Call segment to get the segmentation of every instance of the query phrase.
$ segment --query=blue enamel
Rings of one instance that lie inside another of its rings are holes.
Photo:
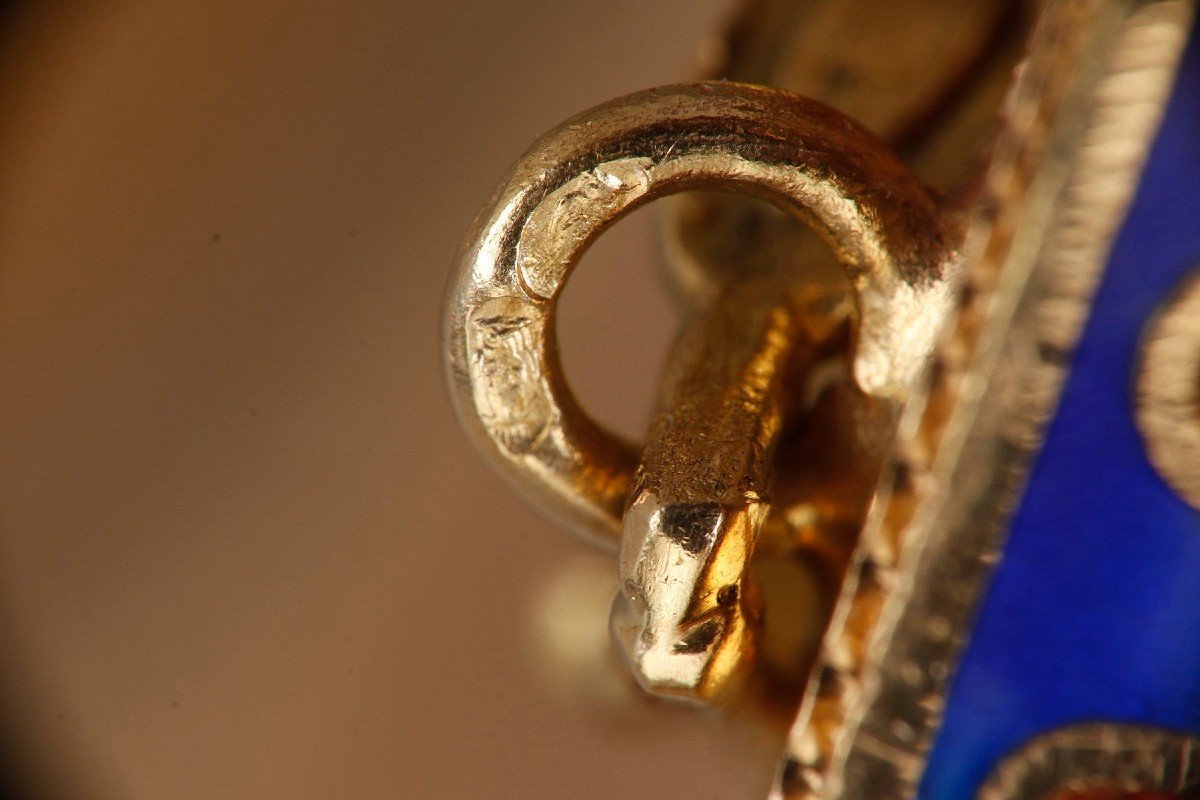
[[[927,800],[967,800],[1005,754],[1035,735],[1068,723],[1102,719],[1149,723],[1200,734],[1200,516],[1171,491],[1149,465],[1134,421],[1132,388],[1143,327],[1184,276],[1200,266],[1200,36],[1194,31],[1163,121],[1126,222],[1117,239],[1064,386],[1063,395],[1015,515],[1003,557],[985,599],[948,699],[947,713],[919,792]]]

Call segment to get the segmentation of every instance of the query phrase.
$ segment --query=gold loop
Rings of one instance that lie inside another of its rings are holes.
[[[640,204],[671,193],[695,189],[718,189],[759,196],[802,218],[826,239],[853,281],[860,320],[853,367],[854,382],[867,394],[899,400],[926,360],[950,301],[949,278],[956,258],[938,206],[907,168],[865,129],[827,106],[777,90],[727,83],[701,83],[651,89],[603,104],[561,125],[534,144],[496,194],[462,254],[450,292],[445,327],[449,380],[461,420],[499,469],[522,493],[571,527],[614,543],[636,459],[634,448],[599,428],[579,407],[563,380],[554,337],[554,308],[565,279],[588,245],[608,226]]]

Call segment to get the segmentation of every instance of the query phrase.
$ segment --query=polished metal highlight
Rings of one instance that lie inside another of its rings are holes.
[[[568,122],[538,141],[498,192],[460,259],[446,314],[447,366],[461,420],[504,475],[572,528],[610,539],[616,533],[634,463],[633,449],[598,428],[579,409],[561,377],[551,323],[559,290],[585,248],[605,227],[640,204],[672,192],[709,187],[759,195],[806,219],[824,234],[855,283],[861,322],[853,375],[865,393],[900,397],[924,362],[938,326],[928,324],[943,315],[950,301],[948,280],[955,258],[939,207],[897,159],[871,135],[850,120],[814,102],[769,89],[720,82],[653,89],[602,105]]]
[[[621,540],[621,599],[613,625],[640,682],[654,691],[696,699],[709,698],[729,682],[752,655],[753,591],[743,579],[767,509],[768,460],[779,434],[789,358],[802,325],[785,305],[763,304],[762,324],[748,336],[735,333],[751,321],[726,319],[723,336],[701,335],[677,383],[699,389],[676,403],[660,439],[713,435],[699,461],[687,462],[678,448],[658,450],[656,469],[635,471],[636,451],[596,426],[576,404],[562,376],[552,331],[556,300],[567,276],[589,243],[621,215],[659,196],[690,189],[718,189],[758,195],[805,220],[826,239],[853,286],[858,323],[850,372],[857,391],[884,404],[899,404],[922,369],[950,308],[957,260],[955,220],[885,146],[855,122],[818,103],[773,90],[728,83],[704,83],[649,90],[604,104],[564,124],[535,144],[497,194],[463,254],[445,318],[449,374],[460,417],[501,471],[524,493],[573,527],[602,539],[612,537],[628,503]]]
[[[1146,331],[1142,347],[1142,361],[1138,372],[1136,394],[1136,418],[1150,461],[1170,487],[1195,508],[1200,510],[1200,268],[1188,278]]]
[[[499,189],[460,257],[445,316],[448,374],[460,419],[502,474],[541,510],[603,545],[619,540],[618,595],[610,621],[614,638],[641,686],[657,694],[707,702],[739,682],[759,653],[763,595],[749,568],[754,551],[804,563],[823,576],[833,607],[804,609],[825,631],[819,654],[798,657],[808,678],[774,789],[774,798],[907,800],[916,794],[971,619],[1000,554],[1006,526],[1049,414],[1162,109],[1194,7],[1185,0],[1047,0],[1043,3],[980,3],[954,19],[971,69],[929,70],[886,103],[871,100],[895,74],[828,75],[812,92],[867,111],[876,135],[825,105],[784,92],[733,83],[701,83],[643,91],[590,110],[539,139]],[[556,299],[585,247],[622,215],[651,199],[696,188],[768,199],[783,215],[717,193],[674,198],[667,242],[671,273],[687,308],[645,444],[640,449],[601,430],[576,403],[563,378],[553,337]],[[729,75],[769,81],[781,68],[778,16],[791,4],[761,0],[723,48]],[[1185,366],[1159,400],[1151,425],[1175,429],[1198,403],[1200,370]],[[1152,333],[1143,377],[1177,356],[1178,330]],[[844,24],[872,0],[810,6],[816,26]],[[1162,462],[1161,432],[1147,433],[1154,462],[1176,483]],[[1029,44],[1011,22],[1035,14],[1038,22]],[[918,24],[921,42],[937,41],[944,28]],[[820,233],[837,267],[796,220]],[[867,26],[866,42],[887,34],[886,26]],[[1011,80],[1018,51],[1027,54]]]

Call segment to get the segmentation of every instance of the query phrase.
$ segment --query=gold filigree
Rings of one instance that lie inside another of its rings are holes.
[[[1200,509],[1200,270],[1185,280],[1176,294],[1149,325],[1144,338],[1136,390],[1136,416],[1138,427],[1145,441],[1148,457],[1169,486],[1195,508]]]
[[[1178,797],[1200,785],[1200,739],[1164,729],[1113,722],[1097,722],[1065,726],[1039,735],[1005,758],[988,779],[977,795],[978,800],[1061,800],[1072,797],[1088,798],[1149,797]]]
[[[1003,535],[1031,455],[1055,403],[1066,362],[1162,110],[1193,11],[1190,3],[1113,0],[1063,0],[1046,5],[1028,60],[1013,93],[965,253],[969,291],[952,333],[936,350],[935,378],[925,402],[909,402],[894,451],[893,479],[881,486],[825,637],[821,656],[790,735],[775,798],[880,798],[896,800],[913,797],[940,722],[947,688],[978,602],[1003,545]]]

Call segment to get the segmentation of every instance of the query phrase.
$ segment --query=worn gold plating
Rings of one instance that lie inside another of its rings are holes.
[[[996,31],[968,91],[928,69],[921,44],[894,65],[916,64],[924,82],[880,105],[870,66],[854,81],[820,81],[804,90],[869,111],[868,122],[944,192],[930,192],[878,139],[836,111],[783,92],[729,83],[703,83],[641,92],[586,111],[537,142],[499,190],[462,253],[445,316],[448,372],[460,418],[501,472],[542,510],[604,545],[619,540],[618,593],[611,620],[614,637],[642,686],[659,694],[706,701],[734,681],[759,646],[760,594],[747,569],[755,550],[805,563],[827,577],[832,607],[819,612],[825,635],[787,743],[775,798],[913,797],[941,719],[942,704],[975,607],[1002,547],[1007,520],[1038,442],[1162,105],[1192,8],[1181,0],[1049,0],[1035,4],[1039,23],[1014,81],[1009,76],[1020,46],[1000,1],[952,15],[973,37]],[[651,199],[693,188],[764,197],[789,214],[773,216],[725,194],[676,198],[668,243],[673,277],[688,305],[644,446],[639,449],[603,431],[578,407],[562,376],[553,337],[556,298],[581,252],[617,218]],[[1199,439],[1200,336],[1182,320],[1200,314],[1200,291],[1189,287],[1150,335],[1139,391],[1139,420],[1156,467],[1195,504]],[[774,81],[778,22],[795,11],[787,2],[756,3],[727,43],[735,76]],[[982,161],[967,158],[1008,86],[993,144]],[[821,234],[848,281],[831,271],[795,218]],[[865,1],[828,8],[861,29]],[[804,50],[819,63],[841,63],[831,44]],[[865,41],[894,35],[887,25],[867,26]],[[929,25],[921,36],[942,36],[943,26]]]
[[[604,104],[562,125],[534,145],[498,192],[464,251],[445,317],[449,375],[460,416],[493,462],[517,487],[571,527],[604,540],[615,538],[628,502],[622,538],[621,590],[613,627],[640,681],[652,690],[692,698],[707,698],[728,681],[752,649],[747,622],[757,614],[742,578],[767,510],[765,461],[778,434],[779,396],[785,381],[779,360],[790,352],[796,323],[782,310],[752,337],[703,338],[716,350],[695,363],[696,369],[721,371],[737,380],[693,408],[697,428],[714,413],[724,422],[743,421],[722,434],[719,466],[677,463],[668,486],[635,486],[636,450],[593,424],[572,397],[563,378],[553,337],[554,304],[567,276],[588,244],[621,215],[656,197],[689,189],[719,189],[762,197],[809,223],[829,244],[853,285],[859,322],[851,371],[857,390],[888,405],[901,401],[925,362],[950,305],[956,253],[944,211],[896,157],[868,131],[826,106],[779,91],[727,83],[701,83],[649,90]],[[748,443],[759,442],[743,457],[735,454]]]

